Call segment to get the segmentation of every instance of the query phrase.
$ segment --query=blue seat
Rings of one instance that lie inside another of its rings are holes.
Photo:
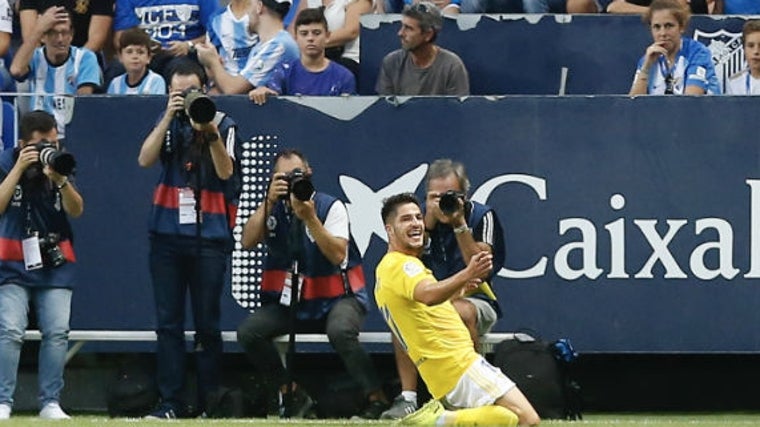
[[[6,101],[2,101],[2,132],[3,150],[15,148],[17,139],[17,120],[16,109],[13,103]]]

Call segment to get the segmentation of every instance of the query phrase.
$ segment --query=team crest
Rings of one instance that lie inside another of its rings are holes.
[[[271,231],[275,230],[275,229],[277,225],[277,220],[274,215],[271,215],[267,217],[266,225],[268,230]]]
[[[719,81],[722,92],[725,93],[727,83],[730,77],[743,69],[745,61],[741,37],[741,33],[734,33],[722,29],[718,31],[709,33],[695,29],[693,38],[706,46],[710,50],[717,77]]]
[[[90,0],[77,0],[75,4],[74,11],[78,14],[83,15],[87,14],[88,8],[89,8]]]
[[[177,5],[176,8],[176,13],[180,21],[185,22],[189,22],[192,15],[192,7],[189,5]]]
[[[20,207],[23,196],[23,190],[21,185],[16,185],[12,198],[11,203],[12,206],[16,207]]]

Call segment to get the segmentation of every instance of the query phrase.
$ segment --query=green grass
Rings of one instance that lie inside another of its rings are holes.
[[[389,426],[394,424],[389,422],[338,420],[312,420],[247,419],[203,420],[199,419],[166,421],[135,419],[113,419],[96,415],[75,416],[72,420],[52,422],[43,421],[34,416],[22,416],[13,416],[10,422],[3,422],[2,426],[41,426],[54,425],[58,427],[79,426],[135,427],[160,426],[194,426],[237,427],[245,425],[262,426],[288,426],[292,427],[309,426],[343,426],[354,425]],[[582,421],[568,421],[546,420],[541,424],[548,426],[603,426],[690,427],[707,427],[760,426],[760,413],[720,413],[716,414],[587,414]]]

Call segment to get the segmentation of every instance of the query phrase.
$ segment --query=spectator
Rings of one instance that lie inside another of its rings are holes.
[[[743,43],[744,53],[747,64],[747,68],[729,78],[726,88],[726,93],[730,95],[760,95],[760,20],[747,20],[743,27]]]
[[[248,8],[249,32],[258,35],[259,43],[254,46],[250,53],[245,66],[239,73],[234,75],[225,70],[218,53],[214,47],[208,44],[198,45],[198,55],[201,62],[209,71],[216,87],[223,94],[242,94],[247,93],[254,88],[267,85],[273,77],[273,72],[282,62],[291,62],[298,59],[298,47],[290,34],[284,30],[283,18],[290,8],[290,0],[252,0]]]
[[[231,75],[237,75],[244,67],[252,49],[259,41],[257,33],[249,32],[249,23],[248,10],[252,0],[233,0],[230,4],[213,15],[210,20],[208,27],[208,40],[217,50],[225,70]]]
[[[132,94],[166,94],[166,86],[163,77],[147,68],[152,56],[151,49],[152,44],[149,35],[138,28],[132,28],[121,33],[119,60],[125,68],[126,72],[112,80],[108,87],[108,93],[121,95]]]
[[[522,5],[524,13],[567,13],[571,14],[584,13],[598,13],[599,9],[595,0],[522,0]]]
[[[425,246],[423,216],[417,199],[409,193],[392,196],[384,201],[381,214],[388,237],[388,251],[377,266],[375,290],[376,301],[390,329],[415,363],[433,398],[427,405],[401,420],[401,424],[432,425],[537,425],[541,419],[516,384],[474,350],[470,335],[450,299],[479,285],[483,277],[487,277],[493,268],[492,255],[485,251],[476,252],[469,260],[465,268],[440,281],[425,267],[419,257]]]
[[[170,80],[167,108],[144,141],[137,161],[143,167],[150,167],[160,160],[161,172],[153,197],[153,205],[149,221],[150,243],[150,270],[157,315],[157,382],[161,402],[148,418],[171,419],[186,415],[181,395],[184,386],[186,349],[184,333],[186,297],[189,293],[195,331],[193,350],[196,361],[198,397],[197,408],[203,413],[208,396],[218,390],[222,347],[220,327],[220,302],[233,241],[231,226],[234,222],[239,188],[238,170],[233,166],[233,155],[237,158],[240,145],[235,121],[219,111],[209,123],[192,120],[184,106],[186,97],[203,90],[204,76],[200,64],[185,58],[173,68]]]
[[[252,248],[261,243],[266,243],[267,253],[261,285],[261,306],[238,327],[238,341],[264,378],[271,394],[279,392],[285,405],[279,409],[282,417],[300,417],[309,412],[313,402],[303,390],[291,384],[272,339],[290,331],[290,304],[296,304],[295,330],[299,332],[325,332],[349,372],[362,388],[370,404],[360,416],[376,419],[388,406],[377,372],[369,356],[359,344],[358,335],[365,318],[369,303],[359,251],[351,236],[346,206],[334,196],[315,191],[302,180],[309,180],[312,172],[306,158],[297,150],[285,150],[278,155],[274,164],[274,173],[263,204],[250,216],[244,227],[241,243],[244,248]],[[298,274],[299,293],[291,295],[293,274]],[[295,180],[295,176],[301,180],[300,191],[295,188]]]
[[[102,78],[95,54],[90,49],[71,46],[73,30],[69,12],[62,6],[55,6],[46,10],[35,23],[34,29],[24,41],[16,53],[11,65],[11,75],[19,81],[29,80],[30,92],[34,94],[31,101],[32,109],[46,111],[54,115],[58,124],[58,137],[65,138],[65,126],[70,117],[72,106],[65,95],[84,95],[91,94],[102,84]],[[44,46],[38,47],[41,41]]]
[[[196,44],[205,41],[207,25],[212,14],[221,7],[217,0],[116,0],[113,30],[115,31],[114,38],[117,53],[121,33],[125,30],[136,27],[143,29],[162,47],[156,51],[150,68],[168,79],[172,67],[176,63],[175,59],[179,59],[193,53]],[[124,71],[118,70],[114,75]]]
[[[20,0],[19,9],[19,16],[23,40],[33,36],[34,29],[37,21],[42,14],[52,6],[64,6],[71,16],[73,31],[72,45],[78,47],[84,47],[100,55],[105,47],[112,27],[114,10],[114,0]]]
[[[265,104],[267,95],[304,95],[333,96],[356,93],[356,86],[354,76],[344,67],[325,57],[325,45],[330,34],[327,28],[327,22],[321,8],[315,9],[302,9],[299,13],[296,20],[296,38],[301,54],[301,59],[287,64],[281,64],[275,72],[275,77],[269,82],[268,86],[260,86],[249,92],[249,98],[258,105]]]
[[[643,15],[647,13],[649,7],[653,1],[649,0],[599,0],[603,10],[609,13],[624,14],[638,14]],[[678,0],[684,7],[688,7],[693,14],[704,14],[713,13],[712,9],[716,6],[716,0]]]
[[[654,42],[646,50],[644,56],[640,59],[629,95],[654,94],[682,94],[689,95],[720,94],[720,88],[709,50],[699,42],[682,36],[687,27],[690,16],[688,9],[681,4],[679,0],[654,0],[643,18],[649,26]]]
[[[15,92],[15,83],[8,70],[9,66],[5,61],[11,59],[10,53],[11,49],[11,42],[13,30],[13,15],[12,10],[7,0],[0,0],[0,92]]]
[[[434,4],[427,1],[405,6],[402,16],[401,27],[398,33],[402,48],[390,53],[383,59],[376,86],[377,93],[381,95],[455,95],[462,96],[469,95],[469,83],[467,71],[462,61],[456,54],[438,46],[434,42],[443,25],[443,18],[440,11]]]
[[[478,287],[450,300],[468,330],[475,350],[479,349],[480,337],[488,333],[501,315],[501,310],[489,283],[493,277],[502,267],[505,254],[503,231],[497,216],[491,207],[466,199],[470,184],[463,164],[446,159],[440,159],[433,162],[428,169],[426,180],[427,194],[424,209],[424,223],[429,243],[421,256],[423,262],[435,277],[448,277],[463,269],[475,254],[485,252],[493,255],[492,269],[484,275]],[[394,337],[394,351],[402,389],[401,395],[397,396],[392,407],[381,415],[382,419],[398,419],[417,409],[417,368]]]
[[[20,121],[20,142],[18,150],[5,150],[0,155],[0,249],[0,355],[0,420],[9,419],[11,412],[21,349],[28,320],[27,315],[31,301],[34,306],[42,335],[39,358],[39,383],[40,417],[46,419],[66,419],[71,418],[59,406],[60,393],[64,385],[63,374],[67,350],[72,291],[76,263],[72,243],[72,231],[67,217],[79,217],[83,211],[83,200],[72,182],[62,173],[40,163],[40,148],[35,145],[44,141],[58,148],[56,121],[50,114],[42,111],[35,111],[23,115]]]
[[[304,0],[299,3],[299,11],[308,8],[314,8],[323,7],[330,34],[326,47],[326,56],[330,59],[349,69],[358,80],[360,56],[360,15],[373,12],[373,2],[369,0]]]
[[[760,14],[760,3],[756,0],[716,0],[716,3],[721,3],[722,9],[721,13],[728,14],[755,15]]]

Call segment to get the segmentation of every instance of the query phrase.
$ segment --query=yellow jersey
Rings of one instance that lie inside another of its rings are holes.
[[[416,257],[393,251],[386,254],[376,268],[375,298],[378,306],[391,331],[399,340],[417,367],[430,392],[434,398],[439,399],[452,390],[464,373],[478,357],[474,349],[470,335],[459,315],[450,301],[431,306],[415,301],[413,296],[415,287],[425,279],[436,280],[431,271]]]

